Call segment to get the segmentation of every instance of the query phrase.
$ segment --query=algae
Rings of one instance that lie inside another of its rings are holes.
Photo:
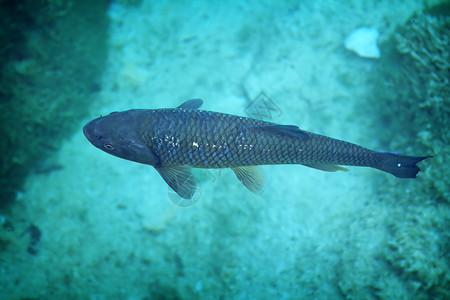
[[[450,198],[450,193],[448,189],[450,182],[449,172],[444,163],[450,159],[450,150],[447,146],[450,142],[450,90],[449,86],[450,76],[450,54],[447,47],[450,42],[450,16],[443,15],[435,16],[424,13],[420,13],[409,20],[383,47],[387,49],[383,55],[374,79],[374,98],[370,101],[371,109],[375,108],[379,114],[376,124],[387,129],[391,132],[401,133],[401,135],[392,136],[384,133],[380,138],[389,149],[408,149],[412,148],[411,141],[414,141],[415,152],[422,152],[426,155],[433,155],[434,159],[426,161],[429,165],[421,177],[427,182],[424,186],[426,190],[435,191],[439,200],[448,202]]]
[[[414,15],[389,38],[381,47],[384,51],[372,78],[373,92],[368,107],[378,115],[374,121],[374,125],[383,144],[388,149],[406,149],[407,154],[434,156],[421,164],[423,171],[413,184],[403,181],[399,182],[383,178],[378,185],[378,199],[390,207],[390,214],[387,229],[386,245],[379,259],[386,264],[389,271],[390,285],[379,283],[375,285],[377,296],[392,298],[392,291],[396,291],[396,298],[423,298],[446,299],[450,297],[448,289],[450,285],[450,258],[448,250],[450,245],[450,237],[448,233],[450,209],[450,193],[448,189],[450,185],[450,171],[444,163],[450,159],[450,84],[450,57],[448,46],[450,39],[450,15],[435,13],[449,11],[441,4],[438,10],[434,7]]]
[[[55,152],[60,146],[63,139],[71,135],[76,128],[78,120],[85,115],[93,98],[100,88],[100,78],[106,58],[106,46],[108,23],[106,15],[107,1],[57,1],[43,0],[29,1],[6,1],[1,4],[0,15],[0,40],[2,44],[0,51],[0,109],[1,119],[0,130],[3,139],[0,144],[1,158],[0,181],[0,206],[11,203],[22,186],[25,178],[41,160]]]

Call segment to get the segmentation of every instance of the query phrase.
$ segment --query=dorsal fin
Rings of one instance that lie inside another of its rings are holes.
[[[190,99],[178,106],[177,108],[186,109],[196,109],[200,108],[203,103],[203,100],[199,99]]]
[[[270,124],[272,125],[253,126],[252,128],[263,130],[267,132],[271,132],[271,133],[284,136],[288,136],[296,138],[304,139],[306,140],[310,138],[307,132],[300,129],[296,126],[292,125],[286,125]]]

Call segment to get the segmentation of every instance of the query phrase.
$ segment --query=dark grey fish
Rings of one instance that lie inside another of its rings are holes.
[[[181,197],[187,199],[192,198],[196,190],[196,182],[190,167],[201,168],[232,168],[240,181],[252,192],[260,193],[263,183],[263,177],[255,166],[274,164],[299,164],[325,171],[347,170],[339,165],[372,167],[390,173],[399,178],[415,178],[420,169],[415,165],[429,156],[408,156],[392,153],[374,151],[351,143],[304,131],[293,125],[281,125],[260,120],[198,109],[204,101],[197,99],[192,99],[173,109],[137,109],[120,112],[114,112],[109,115],[92,120],[84,126],[83,131],[88,140],[99,149],[121,158],[153,166],[173,190]]]

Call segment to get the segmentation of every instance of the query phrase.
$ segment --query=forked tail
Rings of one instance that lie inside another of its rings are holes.
[[[395,176],[401,178],[415,178],[417,174],[420,170],[416,164],[421,161],[432,156],[425,156],[421,157],[409,156],[398,154],[386,152],[378,152],[381,158],[380,165],[375,167],[376,168],[386,172],[390,173]]]

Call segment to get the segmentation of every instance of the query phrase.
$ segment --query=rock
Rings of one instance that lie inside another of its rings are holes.
[[[377,29],[369,27],[359,27],[353,31],[350,35],[346,37],[345,42],[345,48],[354,52],[362,57],[369,58],[380,58],[380,51],[377,45],[377,40],[379,36],[379,33]]]

